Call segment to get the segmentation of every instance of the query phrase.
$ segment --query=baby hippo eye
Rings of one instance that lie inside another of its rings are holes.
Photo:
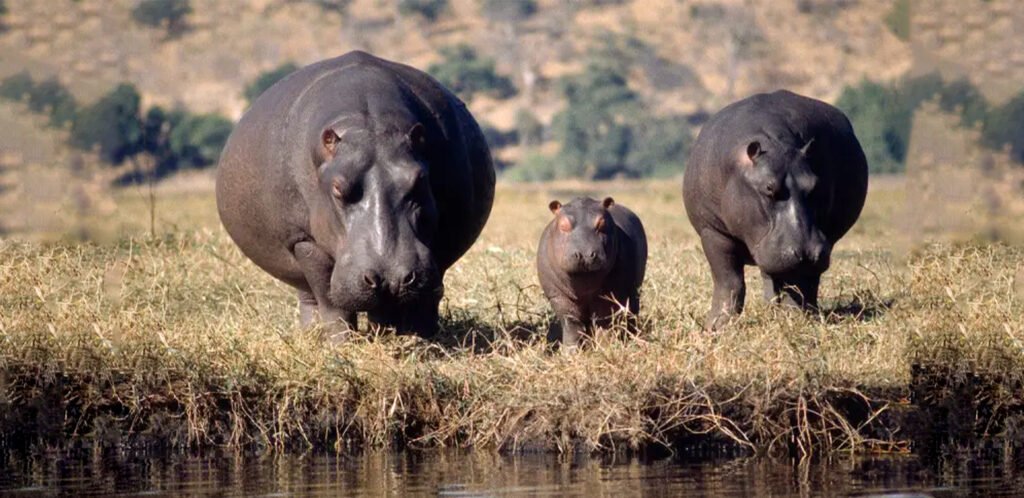
[[[604,216],[600,216],[596,219],[595,226],[594,224],[595,231],[601,231],[604,229],[605,225],[605,221]]]
[[[572,224],[570,220],[565,216],[560,216],[558,222],[558,229],[563,232],[570,232],[572,229]]]

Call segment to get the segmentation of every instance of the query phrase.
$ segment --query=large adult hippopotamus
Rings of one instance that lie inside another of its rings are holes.
[[[821,274],[828,269],[832,247],[854,224],[862,209],[867,192],[868,170],[865,156],[848,119],[841,111],[823,102],[783,90],[768,94],[758,94],[726,106],[704,125],[692,149],[683,181],[683,196],[688,218],[699,235],[714,281],[713,299],[705,327],[714,328],[742,310],[745,293],[743,265],[758,265],[763,276],[766,299],[812,308],[816,307]]]
[[[479,235],[490,213],[496,180],[491,156],[480,128],[461,100],[422,71],[357,51],[299,69],[270,88],[255,101],[230,135],[219,163],[216,184],[217,209],[227,231],[245,255],[266,272],[297,289],[301,323],[311,325],[316,314],[336,332],[355,329],[357,312],[368,312],[370,321],[427,337],[436,333],[444,272],[465,253]]]

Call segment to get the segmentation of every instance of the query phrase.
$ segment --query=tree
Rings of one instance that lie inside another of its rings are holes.
[[[537,9],[537,5],[536,0],[480,0],[482,13],[486,17],[493,22],[517,22],[525,19],[536,13]]]
[[[1001,106],[993,110],[986,116],[982,128],[982,141],[990,147],[998,149],[1009,146],[1011,158],[1018,163],[1024,163],[1024,92],[1021,92]]]
[[[528,146],[540,144],[543,140],[544,125],[528,110],[524,108],[518,110],[515,116],[515,124],[517,135],[520,145]]]
[[[261,73],[255,80],[245,87],[244,92],[244,96],[250,104],[264,92],[280,80],[299,69],[298,66],[292,62],[287,62],[275,68]]]
[[[186,115],[171,129],[168,143],[171,154],[175,157],[178,167],[193,167],[198,168],[208,166],[216,162],[233,128],[232,122],[224,117],[214,114],[202,114],[200,115]]]
[[[398,10],[401,15],[419,15],[431,22],[435,21],[439,17],[441,13],[447,9],[448,4],[448,0],[398,0]]]
[[[165,27],[168,37],[178,36],[186,30],[186,17],[192,10],[189,0],[141,0],[133,10],[132,15],[137,22],[150,27]]]
[[[58,127],[70,122],[74,119],[77,106],[74,98],[67,88],[54,77],[34,85],[28,92],[28,108],[37,113],[46,113],[50,115],[49,125]]]
[[[477,93],[486,93],[501,98],[509,97],[514,93],[514,89],[509,79],[496,73],[495,64],[492,59],[480,57],[474,49],[466,44],[453,45],[439,49],[443,59],[440,63],[433,64],[428,68],[428,72],[444,85],[466,100],[470,100]]]
[[[21,101],[27,98],[27,97],[34,87],[35,83],[30,75],[27,71],[22,71],[5,78],[0,84],[0,96],[8,100],[17,101]]]
[[[97,147],[101,159],[112,165],[120,165],[128,158],[136,154],[143,148],[143,124],[140,118],[140,97],[134,86],[129,84],[121,84],[93,104],[80,110],[76,115],[72,123],[70,138],[71,145],[79,149],[90,150]]]

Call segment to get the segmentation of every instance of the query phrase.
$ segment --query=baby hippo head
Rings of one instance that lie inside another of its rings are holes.
[[[617,240],[614,236],[615,225],[609,210],[614,204],[614,200],[610,196],[601,201],[589,198],[576,198],[564,205],[554,199],[548,207],[555,216],[549,242],[554,265],[569,274],[589,274],[606,273],[611,270],[617,255]]]

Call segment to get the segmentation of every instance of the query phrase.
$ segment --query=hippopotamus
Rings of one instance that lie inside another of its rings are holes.
[[[854,225],[864,205],[868,183],[868,165],[848,118],[834,106],[781,89],[771,94],[756,94],[725,107],[703,126],[689,156],[682,189],[687,216],[699,236],[712,274],[714,288],[711,308],[705,324],[710,330],[742,311],[745,296],[744,265],[756,265],[762,273],[765,299],[810,309],[816,309],[820,276],[828,269],[833,245]]]
[[[356,327],[357,312],[366,312],[371,322],[429,338],[438,330],[438,310],[446,270],[468,250],[483,229],[493,204],[495,173],[490,152],[480,128],[462,101],[430,76],[411,67],[356,51],[301,68],[272,86],[255,101],[231,133],[220,158],[216,180],[217,207],[224,228],[243,253],[266,272],[297,290],[301,324],[309,326],[318,316],[332,336],[341,338]]]
[[[630,210],[608,197],[601,201],[590,198],[576,198],[564,205],[556,200],[550,202],[549,207],[554,216],[542,233],[537,254],[537,268],[540,284],[554,311],[561,328],[562,347],[573,348],[578,345],[580,333],[591,330],[595,319],[601,325],[606,325],[617,310],[629,310],[630,326],[635,326],[635,318],[640,308],[639,290],[644,278],[647,256],[646,234],[639,218]]]

